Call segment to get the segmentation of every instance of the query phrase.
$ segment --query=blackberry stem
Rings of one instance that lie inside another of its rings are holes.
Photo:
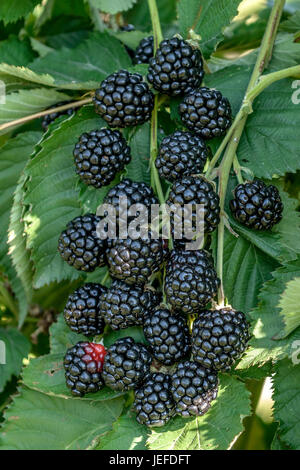
[[[233,162],[234,171],[235,173],[239,184],[243,184],[244,182],[242,174],[242,169],[240,165],[236,154],[235,154]]]
[[[157,7],[156,0],[148,0],[148,5],[150,13],[152,24],[154,43],[154,55],[159,45],[163,38],[160,22],[159,15]]]
[[[217,260],[217,273],[220,280],[220,287],[218,293],[218,301],[219,305],[224,305],[225,300],[223,284],[223,262],[224,242],[225,220],[226,215],[224,210],[226,193],[230,170],[234,159],[245,124],[247,120],[247,115],[252,112],[252,100],[248,98],[248,94],[253,93],[253,88],[256,86],[260,76],[269,62],[271,57],[274,44],[285,0],[275,0],[274,4],[272,8],[268,22],[255,65],[246,91],[246,95],[240,110],[232,126],[234,128],[229,130],[230,136],[223,148],[226,149],[221,163],[218,170],[219,178],[220,217],[220,223],[218,227]]]

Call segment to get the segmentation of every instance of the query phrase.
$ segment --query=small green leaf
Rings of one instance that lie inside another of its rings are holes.
[[[66,351],[66,350],[80,341],[86,341],[86,337],[80,334],[72,332],[65,322],[64,319],[63,314],[60,314],[58,317],[56,322],[51,325],[50,330],[50,350],[52,354],[60,354],[62,358]]]
[[[20,18],[25,16],[32,11],[37,4],[40,3],[40,0],[21,0],[23,1],[15,0],[1,0],[0,9],[0,17],[4,22],[6,24],[12,22],[16,22]]]
[[[131,148],[131,152],[132,156],[131,162],[126,166],[126,175],[134,181],[143,182],[150,184],[150,170],[149,166],[150,152],[150,127],[149,123],[146,123],[141,126],[138,126],[132,133],[129,138],[129,144]]]
[[[293,331],[300,326],[300,276],[286,283],[285,289],[281,297],[278,305],[281,309],[280,313],[283,318],[285,326],[283,331],[276,336],[278,339],[283,338],[287,336]]]
[[[0,360],[0,392],[2,392],[4,388],[6,383],[10,380],[12,376],[18,377],[22,369],[23,359],[27,357],[30,349],[30,345],[27,339],[16,329],[10,328],[8,329],[0,328],[0,353],[1,351]]]
[[[31,47],[28,39],[21,40],[16,37],[17,36],[13,36],[8,39],[0,42],[0,63],[6,63],[11,65],[20,66],[25,66],[29,63],[35,58],[35,54]]]
[[[128,10],[135,4],[137,0],[90,0],[90,5],[101,10],[102,11],[106,13],[115,14],[124,11]]]

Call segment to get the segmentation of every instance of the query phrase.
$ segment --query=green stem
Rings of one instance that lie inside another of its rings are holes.
[[[234,170],[239,184],[243,184],[244,182],[242,174],[241,167],[238,160],[237,155],[234,156],[233,164]]]
[[[262,76],[259,80],[257,84],[254,88],[250,90],[246,97],[247,100],[252,101],[267,87],[273,83],[279,80],[286,78],[296,76],[294,77],[300,76],[300,65],[287,68]]]
[[[247,116],[251,111],[251,107],[245,99],[242,106],[234,123],[226,150],[219,168],[219,187],[220,209],[220,223],[218,227],[217,269],[218,276],[221,282],[218,294],[218,301],[219,305],[224,305],[225,298],[223,284],[223,263],[224,241],[225,219],[225,212],[224,210],[226,193],[230,170],[232,165],[247,118]],[[255,87],[259,78],[270,59],[282,11],[284,6],[285,0],[275,0],[268,22],[256,62],[247,88],[246,95]]]
[[[150,13],[152,24],[153,33],[154,41],[154,55],[163,38],[159,17],[158,9],[157,8],[156,0],[148,0],[148,5]]]
[[[13,298],[9,292],[2,283],[1,285],[0,283],[0,294],[2,298],[3,299],[1,299],[6,307],[13,313],[16,318],[18,318],[18,308]]]

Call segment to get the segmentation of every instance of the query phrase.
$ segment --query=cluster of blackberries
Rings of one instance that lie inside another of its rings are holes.
[[[217,308],[209,307],[216,296],[219,284],[211,254],[203,248],[203,240],[197,239],[199,206],[203,233],[210,234],[217,228],[220,218],[219,198],[212,183],[201,174],[210,155],[206,140],[224,135],[231,123],[231,106],[219,91],[200,86],[204,75],[201,53],[187,42],[177,38],[162,41],[153,58],[153,38],[146,38],[138,47],[133,60],[137,63],[149,63],[147,80],[158,92],[172,96],[183,95],[183,100],[178,108],[187,131],[178,130],[162,140],[155,164],[160,176],[171,183],[166,202],[171,212],[171,236],[174,248],[169,251],[167,242],[153,233],[148,214],[143,217],[133,209],[138,203],[148,208],[158,203],[151,186],[125,178],[108,191],[104,201],[115,209],[116,231],[112,237],[104,217],[91,214],[77,217],[70,222],[60,236],[58,246],[62,258],[70,265],[79,270],[88,272],[107,264],[112,281],[109,288],[93,282],[85,284],[70,295],[64,310],[65,321],[73,331],[91,338],[103,334],[106,328],[117,330],[139,325],[144,331],[145,343],[138,343],[130,336],[120,338],[106,349],[96,342],[79,342],[67,351],[64,362],[67,385],[74,396],[82,396],[86,393],[98,391],[105,385],[119,392],[135,391],[134,405],[138,422],[150,426],[161,426],[176,414],[186,417],[203,415],[218,394],[218,371],[229,371],[246,349],[249,338],[249,327],[244,314],[229,307]],[[96,91],[94,98],[95,111],[105,120],[110,127],[82,134],[74,148],[75,169],[82,181],[97,188],[108,185],[130,160],[130,149],[120,131],[112,129],[139,125],[149,120],[154,104],[154,95],[141,75],[122,70],[107,77]],[[270,228],[281,219],[282,206],[278,191],[272,186],[267,187],[260,181],[237,186],[231,208],[234,215],[241,223],[259,230]],[[120,225],[132,222],[136,215],[140,215],[138,231],[146,227],[146,236],[122,236]],[[164,290],[148,285],[153,275],[164,267]],[[188,205],[191,232],[188,237],[181,227],[182,213],[173,207],[185,210]],[[196,247],[187,246],[187,242],[196,243]]]

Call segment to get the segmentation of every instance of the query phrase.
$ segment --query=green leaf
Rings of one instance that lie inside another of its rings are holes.
[[[20,66],[25,66],[35,58],[35,55],[27,39],[21,41],[17,37],[13,36],[8,39],[0,42],[0,63],[6,63],[11,65]]]
[[[14,22],[30,13],[39,2],[40,4],[40,0],[21,0],[23,1],[15,0],[1,0],[0,9],[0,19],[2,19],[5,24],[12,22]]]
[[[104,342],[104,346],[107,348],[109,347],[119,339],[125,337],[129,336],[133,338],[136,342],[144,343],[145,344],[147,343],[143,333],[143,329],[140,327],[136,326],[124,329],[115,331],[113,330],[108,330],[104,336],[103,338]]]
[[[280,313],[283,318],[285,326],[284,331],[279,337],[277,334],[277,338],[287,337],[290,333],[300,326],[300,276],[290,281],[286,284],[285,289],[281,297],[278,305],[281,309]]]
[[[125,31],[117,32],[110,31],[110,34],[132,49],[136,49],[142,39],[146,37],[150,36],[150,33],[135,30],[129,32]]]
[[[66,351],[66,350],[80,341],[86,341],[86,337],[80,334],[72,332],[65,322],[62,313],[58,317],[56,322],[51,325],[50,330],[50,350],[52,354],[60,354],[62,358]]]
[[[63,93],[58,92],[54,90],[42,88],[36,88],[38,89],[22,90],[10,94],[6,96],[6,103],[0,106],[0,124],[9,122],[38,112],[44,110],[58,102],[71,100],[69,96]],[[19,126],[13,127],[0,131],[0,134],[9,132]]]
[[[100,436],[108,432],[122,411],[123,399],[119,398],[102,402],[100,406],[92,400],[66,399],[51,397],[45,394],[23,388],[20,395],[16,397],[5,414],[6,420],[0,435],[0,449],[29,450],[76,450],[92,448],[96,445]]]
[[[50,354],[36,358],[31,360],[29,364],[23,371],[23,382],[27,387],[50,396],[55,396],[71,400],[72,396],[69,390],[66,386],[64,369],[63,364],[63,360],[66,350],[65,350],[63,354]],[[123,392],[115,392],[106,387],[105,388],[96,393],[86,395],[82,398],[74,398],[83,401],[91,399],[95,402],[109,400],[123,395]]]
[[[291,33],[298,33],[300,30],[300,12],[299,10],[297,11],[285,21],[283,21],[280,25],[280,29]]]
[[[129,144],[131,148],[131,152],[132,156],[131,162],[126,166],[126,175],[134,181],[145,182],[150,184],[150,170],[149,166],[150,148],[150,123],[146,123],[141,126],[138,126],[132,133],[129,138]]]
[[[50,53],[46,56],[35,60],[31,65],[31,70],[39,74],[51,74],[55,81],[55,85],[66,88],[73,89],[93,89],[97,87],[102,80],[112,73],[124,68],[128,68],[131,64],[129,56],[120,42],[106,33],[95,32],[90,35],[88,39],[84,41],[74,48],[70,49],[65,48]]]
[[[274,394],[273,392],[274,408],[274,418],[279,421],[279,429],[278,433],[281,439],[291,447],[291,448],[299,450],[300,436],[299,419],[300,421],[300,396],[299,392],[300,372],[300,365],[295,365],[289,360],[288,359],[279,362],[275,367],[276,373],[273,378]]]
[[[21,66],[16,66],[2,63],[4,64],[0,64],[0,78],[6,83],[10,83],[13,81],[20,83],[24,86],[32,83],[42,85],[48,86],[55,87],[54,79],[51,75],[47,74],[40,75],[30,70],[29,68]]]
[[[70,118],[62,122],[59,127],[54,130],[52,134],[41,142],[41,149],[34,157],[25,170],[28,177],[26,196],[24,202],[31,209],[24,215],[27,222],[28,245],[32,250],[32,257],[36,270],[34,278],[34,286],[39,287],[54,281],[59,282],[64,279],[74,280],[83,275],[63,261],[58,252],[57,245],[59,236],[69,221],[80,214],[80,205],[78,199],[79,194],[77,185],[78,179],[75,172],[72,152],[80,134],[101,127],[101,120],[93,111],[93,107],[89,106],[80,109]]]
[[[0,359],[0,392],[2,392],[4,388],[6,383],[10,380],[12,376],[18,377],[21,371],[22,367],[23,359],[27,357],[30,349],[30,345],[27,339],[16,329],[10,328],[8,329],[0,328],[0,350],[1,354]],[[3,347],[5,354],[3,359]]]
[[[137,423],[135,413],[128,411],[128,413],[120,417],[113,425],[112,430],[102,437],[99,444],[94,450],[147,450],[146,442],[149,432],[146,427]]]
[[[279,301],[287,283],[296,277],[300,277],[300,258],[277,269],[273,273],[273,279],[266,282],[259,295],[259,302],[257,308],[250,312],[253,324],[253,337],[250,341],[251,348],[246,353],[238,365],[238,368],[245,368],[256,364],[261,365],[270,360],[279,360],[288,356],[291,352],[293,341],[300,341],[300,329],[298,328],[287,338],[276,340],[275,338],[284,328],[283,318],[280,314]]]
[[[241,2],[240,0],[233,0],[229,3],[225,0],[180,0],[178,4],[178,16],[180,32],[184,38],[187,38],[191,29],[201,36],[200,46],[203,54],[206,58],[212,53],[222,38],[222,32],[226,26],[228,26],[233,17],[236,16],[238,7]]]
[[[102,11],[106,13],[115,14],[119,12],[125,11],[130,9],[135,4],[137,0],[90,0],[90,5],[101,10]]]
[[[227,232],[226,231],[224,243],[224,276],[223,274],[225,292],[230,304],[235,308],[243,311],[247,315],[250,310],[254,308],[257,304],[258,295],[262,285],[271,277],[271,272],[278,267],[278,263],[263,252],[254,245],[241,236],[237,238]]]
[[[148,440],[148,445],[151,450],[214,450],[212,449],[224,450],[228,449],[234,439],[243,429],[242,421],[244,417],[251,414],[250,406],[249,393],[243,383],[229,376],[221,375],[218,398],[212,404],[211,408],[204,416],[195,418],[187,419],[177,417],[162,428],[154,429]]]

